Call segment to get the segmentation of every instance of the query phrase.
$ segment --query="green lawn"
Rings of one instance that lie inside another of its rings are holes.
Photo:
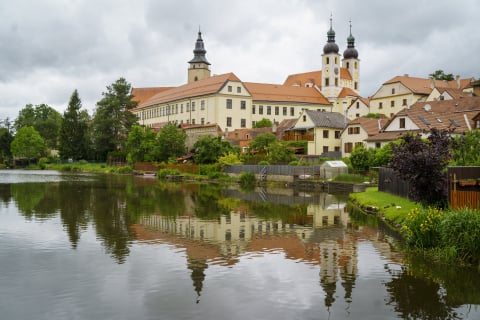
[[[359,204],[363,206],[370,206],[378,208],[379,214],[383,216],[387,219],[396,223],[401,224],[411,209],[420,208],[421,205],[413,202],[401,197],[378,191],[378,187],[368,187],[365,192],[355,193],[350,193],[350,198],[354,200]]]

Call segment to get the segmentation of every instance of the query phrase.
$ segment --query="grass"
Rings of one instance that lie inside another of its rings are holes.
[[[363,175],[357,174],[341,174],[334,177],[333,181],[337,182],[352,183],[352,184],[359,183],[369,182],[369,177]]]
[[[109,166],[104,163],[93,163],[76,162],[72,163],[68,163],[64,164],[56,163],[51,163],[46,165],[45,169],[62,171],[67,172],[82,172],[105,173],[131,173],[132,171],[131,167],[121,167]]]
[[[360,205],[366,206],[370,206],[378,208],[380,214],[388,220],[396,223],[397,224],[402,224],[405,220],[409,212],[413,209],[420,207],[420,204],[410,201],[407,199],[387,193],[378,191],[378,187],[368,187],[365,192],[355,193],[350,194],[350,198]]]

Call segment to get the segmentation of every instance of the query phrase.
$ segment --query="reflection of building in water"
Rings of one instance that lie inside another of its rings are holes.
[[[242,207],[214,220],[204,220],[191,215],[173,217],[158,215],[144,216],[140,223],[131,227],[139,240],[156,240],[163,243],[169,243],[185,249],[188,270],[190,269],[194,289],[199,300],[205,279],[205,271],[210,264],[230,265],[237,264],[239,256],[251,252],[266,252],[274,250],[283,250],[286,258],[304,262],[319,267],[319,282],[325,293],[324,303],[327,308],[333,305],[338,297],[337,291],[343,289],[345,302],[350,304],[357,274],[357,243],[359,238],[371,240],[383,255],[389,255],[389,248],[379,236],[378,230],[366,227],[353,228],[344,203],[339,202],[334,195],[323,194],[314,201],[306,201],[306,212],[294,211],[288,222],[280,221],[266,220],[250,214],[246,208]]]

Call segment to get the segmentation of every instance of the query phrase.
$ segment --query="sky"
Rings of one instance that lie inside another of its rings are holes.
[[[478,24],[480,13],[480,1],[422,0],[228,0],[95,0],[19,0],[11,1],[1,0],[0,5],[0,121],[8,118],[12,121],[27,104],[38,105],[44,103],[63,113],[73,92],[77,88],[84,109],[92,114],[107,87],[123,76],[133,87],[177,86],[186,83],[188,63],[192,58],[197,33],[200,28],[213,74],[235,73],[242,81],[281,84],[291,74],[320,70],[323,48],[326,42],[331,19],[341,54],[346,49],[350,23],[360,61],[360,93],[364,98],[373,95],[384,82],[400,74],[424,78],[439,69],[462,78],[480,78],[480,35]]]

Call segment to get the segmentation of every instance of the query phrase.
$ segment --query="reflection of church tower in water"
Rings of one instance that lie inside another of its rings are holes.
[[[205,278],[205,272],[204,272],[208,267],[208,265],[205,260],[202,259],[188,258],[188,267],[191,271],[192,269],[191,278],[193,282],[194,289],[197,294],[197,298],[196,303],[199,303],[200,299],[201,292],[203,287],[203,282]]]

